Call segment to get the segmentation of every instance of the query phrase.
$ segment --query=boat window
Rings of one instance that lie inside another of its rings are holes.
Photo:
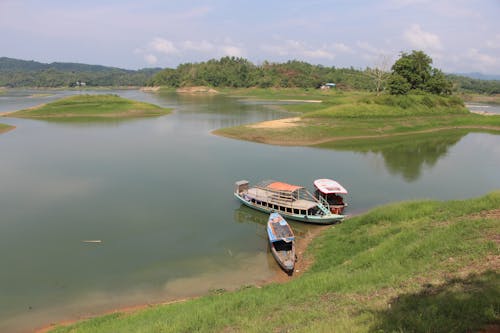
[[[290,207],[286,208],[286,212],[291,213],[292,213],[292,208],[288,208]]]
[[[300,214],[300,210],[298,209],[293,209],[293,213],[296,214]]]
[[[301,214],[304,215],[306,215],[306,210],[301,210]]]

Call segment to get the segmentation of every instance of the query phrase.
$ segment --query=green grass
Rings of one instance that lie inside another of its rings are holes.
[[[377,96],[366,93],[321,92],[313,92],[308,97],[312,98],[318,94],[323,95],[322,103],[294,105],[283,105],[286,110],[301,113],[300,126],[285,128],[257,128],[249,126],[241,126],[216,130],[215,134],[244,140],[285,145],[313,145],[335,140],[348,139],[377,138],[387,136],[457,128],[481,131],[500,132],[500,116],[484,116],[470,113],[464,106],[462,100],[456,97],[447,97],[427,95],[394,96],[386,95]]]
[[[33,108],[22,110],[9,114],[9,117],[44,118],[103,118],[138,117],[157,116],[167,114],[171,111],[152,104],[135,101],[119,97],[120,96],[110,94],[104,95],[86,95],[77,95],[68,97],[46,104]]]
[[[493,270],[498,264],[499,249],[498,245],[500,192],[495,192],[477,199],[445,202],[429,201],[410,202],[388,205],[329,228],[315,241],[305,255],[315,257],[314,265],[301,276],[285,284],[271,284],[261,288],[247,287],[235,292],[218,293],[181,303],[154,307],[131,314],[114,314],[84,321],[68,327],[57,327],[53,332],[407,332],[456,332],[475,331],[489,324],[500,323],[500,275]]]

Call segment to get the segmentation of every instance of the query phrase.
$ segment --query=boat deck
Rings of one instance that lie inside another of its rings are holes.
[[[280,222],[271,222],[271,227],[277,239],[289,238],[293,238],[294,236],[290,228],[286,223],[282,225]]]
[[[317,202],[302,199],[298,199],[294,200],[293,198],[282,196],[275,192],[266,190],[261,188],[249,188],[247,192],[248,196],[256,200],[280,205],[296,209],[304,210],[308,210],[317,206]]]

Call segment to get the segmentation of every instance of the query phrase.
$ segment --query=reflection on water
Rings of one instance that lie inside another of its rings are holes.
[[[448,153],[449,149],[457,143],[463,137],[467,134],[467,131],[457,130],[446,132],[441,132],[422,134],[407,136],[399,136],[376,139],[364,140],[356,140],[350,141],[346,140],[328,143],[321,145],[321,147],[341,150],[380,154],[384,159],[387,170],[394,175],[401,175],[406,181],[411,182],[415,181],[420,178],[424,167],[433,167],[439,159],[444,157]]]

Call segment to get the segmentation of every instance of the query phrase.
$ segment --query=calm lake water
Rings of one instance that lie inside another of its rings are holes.
[[[495,114],[500,114],[500,105],[496,104],[476,103],[470,103],[466,104],[466,106],[469,110],[474,111],[478,111],[490,113]]]
[[[121,307],[198,295],[219,288],[232,289],[270,279],[279,269],[268,252],[265,228],[266,216],[240,205],[232,195],[234,181],[245,179],[254,182],[264,179],[276,179],[311,187],[315,178],[335,178],[349,190],[350,213],[354,214],[388,202],[421,198],[442,199],[460,199],[479,196],[500,187],[500,136],[466,132],[419,137],[415,139],[376,143],[369,147],[332,148],[279,147],[227,139],[209,134],[214,129],[290,116],[258,102],[241,102],[234,98],[219,96],[184,96],[173,94],[157,95],[132,90],[112,91],[124,97],[174,108],[173,114],[156,118],[121,121],[64,123],[1,117],[0,122],[15,125],[16,129],[0,136],[0,331],[25,331],[61,320],[80,318]],[[70,91],[9,91],[0,96],[0,112],[21,109],[74,93]],[[291,223],[299,236],[315,226]],[[85,240],[102,240],[101,244],[81,242]]]

